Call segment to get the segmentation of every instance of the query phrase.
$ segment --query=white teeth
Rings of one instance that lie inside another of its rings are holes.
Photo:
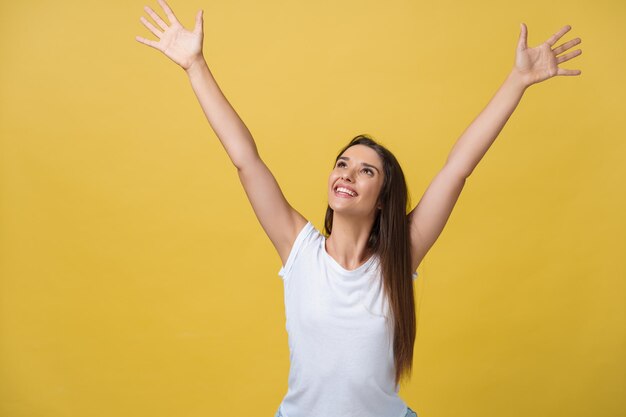
[[[352,196],[356,196],[356,193],[353,192],[346,188],[342,187],[338,187],[336,190],[337,192],[341,192],[346,193]]]

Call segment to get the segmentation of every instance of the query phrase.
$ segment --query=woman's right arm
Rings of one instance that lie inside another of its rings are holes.
[[[302,215],[289,205],[272,173],[260,157],[254,140],[248,129],[222,93],[204,59],[200,57],[187,71],[192,87],[209,122],[237,170],[241,182],[258,220],[279,254],[284,266],[297,235],[307,222]]]
[[[194,32],[187,31],[178,21],[172,11],[164,0],[158,0],[170,22],[169,26],[149,7],[144,8],[161,28],[163,33],[142,17],[142,21],[147,28],[160,39],[158,43],[139,37],[135,38],[140,42],[160,50],[185,70],[198,100],[210,124],[237,170],[242,184],[259,222],[277,250],[284,266],[297,235],[308,221],[288,203],[273,175],[260,157],[254,140],[248,129],[220,90],[202,54],[202,10],[197,14]]]

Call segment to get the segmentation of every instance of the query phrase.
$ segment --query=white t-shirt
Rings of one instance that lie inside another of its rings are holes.
[[[298,234],[285,265],[278,271],[284,282],[284,297],[290,359],[288,390],[279,407],[283,417],[405,417],[408,405],[398,396],[399,386],[395,386],[395,370],[391,322],[388,305],[383,290],[378,258],[375,254],[364,264],[353,270],[346,270],[325,251],[325,238],[309,221]],[[413,279],[417,278],[417,272],[413,272]]]

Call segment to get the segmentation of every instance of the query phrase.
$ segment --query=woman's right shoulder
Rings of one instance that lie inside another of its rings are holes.
[[[295,213],[286,233],[285,243],[279,248],[277,248],[283,265],[285,265],[290,254],[295,244],[299,242],[310,230],[313,226],[311,222],[299,213],[294,211]]]
[[[323,239],[323,236],[310,221],[306,220],[305,222],[298,222],[299,229],[293,238],[293,240],[289,246],[288,251],[280,255],[281,257],[282,267],[278,274],[283,277],[290,271],[292,266],[296,260],[298,258],[320,239]]]
[[[294,246],[299,245],[299,246],[306,245],[323,238],[323,236],[319,230],[315,226],[312,222],[307,219],[303,218],[302,220],[298,221],[295,227],[295,231],[291,238],[291,243],[289,246],[289,252],[293,251]]]

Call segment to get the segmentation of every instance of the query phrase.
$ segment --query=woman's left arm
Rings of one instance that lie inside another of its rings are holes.
[[[572,28],[568,24],[539,46],[532,48],[527,47],[527,27],[522,22],[520,35],[516,51],[515,65],[502,85],[484,109],[457,140],[450,153],[444,166],[431,183],[418,204],[408,215],[411,230],[412,252],[412,266],[415,270],[425,255],[441,233],[463,188],[465,181],[471,174],[500,132],[517,106],[523,94],[528,87],[558,75],[569,76],[580,75],[581,70],[560,69],[558,65],[575,57],[583,52],[579,49],[561,56],[557,56],[581,42],[580,38],[573,39],[553,49],[553,45],[567,32]]]
[[[520,101],[524,92],[528,87],[558,75],[571,76],[580,74],[581,70],[570,70],[557,67],[561,63],[567,61],[582,53],[579,49],[559,57],[558,55],[581,42],[580,38],[574,39],[554,49],[551,47],[572,27],[567,25],[542,44],[534,48],[527,48],[527,27],[522,23],[517,49],[515,65],[502,85],[485,108],[462,134],[453,147],[445,164],[465,178],[469,176],[492,144],[508,120]]]

